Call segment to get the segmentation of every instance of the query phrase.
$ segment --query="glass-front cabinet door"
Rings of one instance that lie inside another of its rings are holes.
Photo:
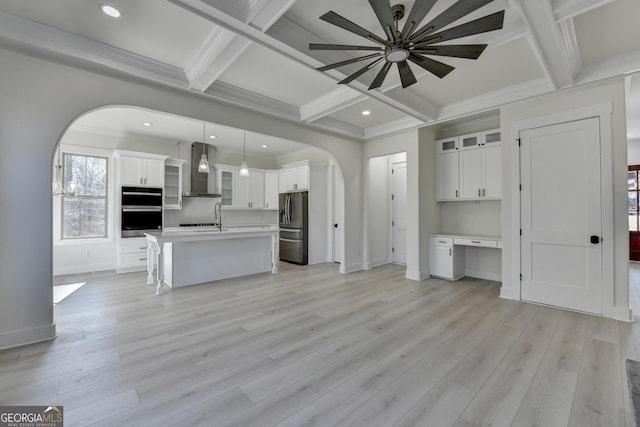
[[[639,206],[640,185],[639,175],[640,169],[640,165],[629,166],[628,173],[628,213],[629,239],[629,259],[635,261],[640,261],[640,204]]]

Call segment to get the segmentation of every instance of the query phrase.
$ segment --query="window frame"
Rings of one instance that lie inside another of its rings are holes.
[[[62,183],[64,188],[69,188],[66,184],[66,157],[71,156],[100,159],[105,161],[105,175],[104,182],[105,190],[103,196],[98,196],[76,195],[71,196],[62,194],[61,198],[60,211],[60,241],[76,241],[103,240],[109,238],[109,225],[110,227],[109,214],[109,171],[110,157],[102,155],[83,153],[79,153],[71,151],[65,151],[63,150],[61,154],[63,167],[62,172],[63,181]],[[65,206],[68,199],[100,200],[104,200],[104,234],[99,236],[87,236],[65,237]]]
[[[636,209],[634,210],[629,209],[629,206],[627,206],[627,227],[629,232],[640,232],[640,165],[628,165],[628,172],[634,172],[636,176],[636,185],[634,189],[627,189],[628,193],[628,199],[630,194],[635,192],[636,198]],[[636,216],[636,229],[631,231],[629,224],[629,217],[631,212],[635,212]]]

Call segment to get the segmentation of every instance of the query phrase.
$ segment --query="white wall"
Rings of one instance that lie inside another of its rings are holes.
[[[369,159],[368,166],[367,215],[368,259],[366,263],[366,269],[392,262],[390,251],[392,237],[390,224],[392,220],[391,215],[391,163],[406,161],[406,153],[399,153],[393,155],[376,157]]]
[[[603,280],[603,308],[605,316],[629,320],[628,258],[627,189],[626,183],[627,155],[624,84],[622,79],[588,87],[569,90],[505,106],[501,110],[501,121],[503,130],[508,139],[503,139],[503,179],[502,224],[503,249],[502,253],[503,279],[501,295],[508,298],[515,294],[514,287],[520,285],[516,280],[519,272],[513,270],[513,266],[519,258],[519,239],[515,232],[518,219],[512,216],[515,211],[513,195],[517,193],[517,180],[512,179],[517,153],[512,130],[518,122],[585,109],[591,106],[610,105],[611,134],[603,136],[611,142],[610,151],[603,151],[602,156],[611,159],[611,164],[605,165],[612,169],[613,177],[613,188],[603,188],[603,200],[612,194],[613,206],[604,205],[604,209],[613,209],[613,236],[604,236],[603,244],[612,245],[612,265],[614,284],[609,280]],[[607,297],[611,297],[613,307],[605,307]],[[603,259],[607,259],[608,253],[603,253]],[[602,150],[606,150],[607,146],[604,142]],[[603,267],[606,272],[606,260]]]
[[[345,183],[345,247],[344,260],[347,265],[361,265],[361,240],[362,143],[320,132],[301,123],[295,123],[248,111],[182,90],[169,89],[98,74],[10,51],[0,49],[0,75],[11,77],[0,81],[0,168],[9,179],[0,179],[0,290],[0,348],[49,339],[55,336],[52,299],[52,211],[51,180],[54,149],[70,123],[86,112],[105,106],[132,105],[261,133],[309,144],[329,151],[341,168]],[[24,167],[25,159],[29,159],[30,168]],[[16,182],[23,191],[16,192]]]
[[[460,201],[458,202],[439,202],[440,215],[440,231],[444,234],[459,234],[477,236],[501,236],[501,201]]]
[[[640,165],[640,139],[633,139],[628,141],[628,165]]]
[[[434,135],[433,130],[428,128],[422,128],[368,141],[364,147],[364,158],[366,163],[372,158],[403,152],[407,155],[407,264],[406,277],[415,280],[420,280],[429,277],[428,262],[428,236],[438,231],[438,215],[435,202]],[[368,207],[368,199],[370,192],[369,171],[365,180],[364,201],[365,210],[363,225],[363,230],[369,230],[368,222],[372,215]],[[365,231],[363,245],[365,252],[362,263],[366,266],[370,257],[368,252],[370,245],[368,237]]]

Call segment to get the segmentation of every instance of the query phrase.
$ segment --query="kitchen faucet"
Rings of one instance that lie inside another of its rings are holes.
[[[221,208],[221,204],[220,202],[216,202],[214,206],[214,223],[217,219],[219,231],[221,232],[222,230]]]

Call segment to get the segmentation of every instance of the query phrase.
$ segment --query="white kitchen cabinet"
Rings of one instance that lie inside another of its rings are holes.
[[[216,174],[217,191],[221,196],[221,204],[224,206],[230,207],[234,206],[234,201],[236,189],[236,169],[223,165],[215,165]]]
[[[448,280],[457,280],[464,276],[464,253],[461,252],[463,248],[459,246],[454,246],[452,237],[448,236],[431,236],[430,243],[429,263],[431,276],[442,278]]]
[[[265,203],[264,205],[265,209],[278,209],[279,199],[279,171],[265,171]]]
[[[436,141],[438,153],[436,167],[436,197],[437,201],[462,200],[474,200],[501,199],[501,168],[500,129],[490,131],[465,135],[453,138]]]
[[[174,159],[168,159],[165,161],[164,172],[164,209],[182,209],[182,171],[184,160]]]
[[[287,188],[287,170],[285,169],[280,169],[278,173],[278,185],[279,193],[285,193],[288,191]]]
[[[146,153],[142,153],[123,151],[115,151],[115,155],[118,159],[118,167],[120,171],[120,186],[164,187],[165,159],[169,156],[163,156]]]
[[[118,249],[118,254],[117,271],[122,272],[141,271],[147,269],[147,243],[146,238],[142,237],[121,239]]]
[[[249,176],[245,177],[238,174],[236,177],[236,196],[234,204],[234,207],[245,208],[263,209],[265,206],[265,175],[263,171],[253,170],[249,169]]]
[[[283,171],[279,176],[279,189],[280,193],[296,191],[305,191],[309,190],[309,179],[310,169],[308,161],[304,161],[286,165],[283,165]]]
[[[457,152],[453,152],[451,153],[442,153],[437,156],[436,171],[437,176],[436,180],[437,185],[436,192],[437,201],[458,200],[459,196],[459,157]]]

